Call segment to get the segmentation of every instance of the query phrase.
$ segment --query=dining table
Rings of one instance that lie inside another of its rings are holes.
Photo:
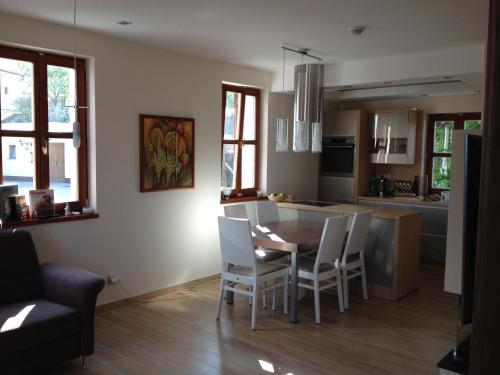
[[[298,276],[299,264],[301,255],[317,248],[320,242],[324,226],[323,222],[301,219],[303,220],[289,220],[253,226],[252,229],[253,243],[257,246],[268,249],[277,250],[290,255],[290,267],[291,271],[290,286],[290,302],[289,321],[293,323],[298,323],[298,310],[299,280]]]

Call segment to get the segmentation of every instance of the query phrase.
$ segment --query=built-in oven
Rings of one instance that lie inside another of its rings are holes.
[[[354,176],[355,146],[355,137],[325,137],[322,142],[321,165],[320,172],[322,176],[350,177]]]

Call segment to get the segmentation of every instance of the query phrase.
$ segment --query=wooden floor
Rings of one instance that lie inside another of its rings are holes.
[[[88,359],[89,370],[84,374],[270,374],[262,370],[259,359],[272,364],[275,374],[437,374],[436,362],[453,346],[457,313],[457,297],[442,292],[442,278],[431,272],[421,276],[420,290],[397,303],[373,299],[365,301],[356,296],[351,297],[351,309],[339,314],[335,294],[321,294],[322,325],[314,325],[314,308],[311,296],[307,295],[300,303],[300,324],[291,325],[281,311],[263,310],[259,305],[256,331],[250,331],[251,310],[246,297],[237,296],[235,305],[229,306],[224,303],[221,321],[215,322],[218,281],[210,281],[196,286],[201,293],[191,297],[167,301],[133,304],[98,313],[96,320],[96,353]],[[54,374],[81,374],[78,360],[67,363],[55,370]],[[175,293],[171,298],[184,297]]]

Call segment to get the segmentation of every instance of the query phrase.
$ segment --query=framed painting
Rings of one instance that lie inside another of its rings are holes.
[[[185,188],[194,188],[194,119],[164,116],[140,114],[140,191],[145,192]]]

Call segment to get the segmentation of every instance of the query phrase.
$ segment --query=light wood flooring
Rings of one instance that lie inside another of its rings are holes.
[[[344,313],[338,313],[336,294],[321,294],[321,325],[314,324],[314,307],[310,293],[300,302],[299,324],[290,324],[281,309],[275,312],[258,307],[257,330],[252,332],[250,328],[251,310],[246,297],[237,295],[234,306],[224,305],[220,322],[215,321],[218,280],[208,281],[196,286],[200,292],[196,296],[168,301],[132,304],[97,313],[96,321],[96,341],[95,354],[88,359],[89,369],[83,373],[90,375],[99,374],[271,374],[262,370],[259,359],[272,364],[275,374],[437,374],[436,362],[453,346],[457,313],[457,297],[442,292],[442,276],[426,272],[421,277],[419,290],[396,303],[370,298],[367,302],[354,294],[351,299],[351,308]],[[60,365],[52,374],[81,374],[79,360]],[[183,297],[172,293],[171,298]]]

